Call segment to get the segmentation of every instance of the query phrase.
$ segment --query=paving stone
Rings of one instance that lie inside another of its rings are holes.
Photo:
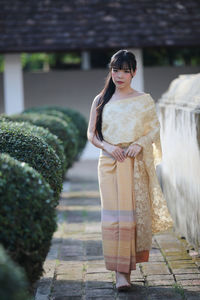
[[[85,262],[81,262],[77,260],[72,260],[68,261],[59,261],[59,262],[56,267],[57,272],[57,274],[59,269],[60,273],[61,275],[62,273],[60,272],[64,272],[66,269],[71,268],[82,268],[84,264],[86,264]]]
[[[152,248],[149,253],[150,255],[154,255],[161,254],[159,247],[157,245],[153,245],[153,241],[152,243]]]
[[[146,279],[151,281],[152,280],[174,280],[173,274],[169,274],[165,275],[167,274],[162,275],[164,274],[157,275],[153,274],[155,275],[148,275]]]
[[[67,261],[63,262],[62,260],[62,263],[58,264],[56,268],[56,274],[65,274],[70,272],[72,273],[76,272],[78,273],[82,272],[82,271],[84,267],[84,262],[80,262],[80,261],[76,263],[75,264],[70,261],[69,262]]]
[[[46,259],[43,265],[44,272],[43,273],[43,278],[47,277],[52,278],[53,278],[54,274],[57,261],[56,260],[52,260]]]
[[[92,261],[88,261],[85,263],[89,266],[87,267],[91,267],[95,265],[100,266],[105,266],[105,261],[102,259],[96,259],[98,260],[94,260],[91,262]],[[103,257],[102,255],[101,257]]]
[[[62,245],[62,246],[60,250],[59,259],[62,260],[66,257],[73,256],[80,256],[84,254],[83,252],[83,248],[79,246],[75,245]]]
[[[193,292],[185,292],[184,295],[185,295],[185,299],[188,300],[199,300],[200,298],[200,297],[199,293]]]
[[[95,256],[102,255],[103,252],[102,247],[102,241],[90,241],[92,240],[84,242],[85,251],[86,256]]]
[[[52,297],[65,296],[82,296],[82,284],[81,282],[67,281],[55,281],[53,286],[53,290],[51,295]]]
[[[94,267],[92,266],[87,268],[87,273],[109,273],[111,272],[104,267],[106,266],[100,266],[102,265]]]
[[[105,297],[98,296],[100,297],[96,296],[92,297],[91,295],[91,297],[87,296],[86,295],[85,300],[95,300],[93,299],[102,300],[111,300],[116,299],[112,297],[114,296],[110,296],[106,295],[106,299]]]
[[[81,235],[76,235],[77,239],[78,237],[80,241],[85,240],[101,240],[102,242],[102,234],[100,233],[91,233],[93,232],[87,233],[85,231],[83,235],[81,232]]]
[[[89,255],[91,256],[87,255],[85,258],[85,260],[90,261],[94,261],[98,259],[103,261],[104,259],[103,255],[101,256],[93,256]]]
[[[42,278],[40,281],[40,283],[37,289],[35,297],[35,300],[45,300],[46,297],[46,300],[49,295],[50,295],[52,280],[52,278]]]
[[[198,268],[185,268],[185,266],[184,266],[181,268],[177,269],[173,269],[173,273],[176,275],[177,274],[187,274],[200,273],[200,270],[199,272]]]
[[[106,297],[107,295],[109,296],[113,296],[114,298],[115,292],[113,289],[103,288],[105,289],[86,289],[85,293],[86,295],[86,297],[94,297],[94,298],[99,296],[102,297]]]
[[[199,300],[200,298],[200,286],[184,286],[184,291],[185,299],[188,300]]]
[[[183,260],[187,260],[191,262],[192,263],[193,263],[192,258],[188,255],[174,255],[172,256],[166,256],[166,259],[169,261]]]
[[[62,243],[62,247],[65,246],[76,246],[81,247],[83,246],[83,242],[77,238],[80,236],[77,234],[76,233],[76,237],[75,239],[75,234],[73,234],[73,238],[71,238],[69,237],[64,239],[63,237]]]
[[[74,272],[69,270],[69,272],[64,274],[59,274],[56,276],[56,280],[77,280],[81,281],[83,277],[82,270],[79,270]]]
[[[149,287],[147,290],[147,298],[145,299],[156,300],[167,300],[171,299],[176,300],[181,300],[183,299],[181,295],[180,294],[176,292],[174,288],[171,288],[167,286],[163,287],[159,286],[160,287]]]
[[[82,296],[53,296],[55,297],[51,297],[50,300],[81,300],[82,298]],[[46,298],[45,300],[47,300]]]
[[[178,261],[170,261],[169,264],[172,269],[174,268],[176,269],[184,267],[185,268],[190,268],[190,269],[195,267],[195,264],[190,262],[191,261],[184,260],[180,260]]]
[[[192,280],[187,279],[185,280],[180,280],[177,282],[183,286],[189,286],[194,285],[195,286],[200,285],[200,279],[190,279]]]
[[[167,264],[161,263],[148,263],[150,262],[146,263],[145,262],[145,266],[142,262],[142,268],[145,275],[149,275],[153,274],[157,275],[164,274],[170,274],[170,272],[167,266],[165,265]]]
[[[86,289],[98,289],[111,288],[112,290],[113,286],[113,282],[101,281],[86,281],[85,284]]]
[[[83,268],[84,270],[84,265],[79,263],[78,267],[76,264],[75,266],[70,264],[66,265],[58,265],[56,268],[56,273],[57,275],[61,275],[65,274],[65,275],[70,273],[71,274],[82,274]]]
[[[195,286],[195,285],[190,286],[192,285],[188,286],[184,286],[183,288],[186,294],[186,291],[191,291],[196,292],[197,295],[197,292],[200,292],[200,285]],[[200,293],[198,293],[199,294],[200,296]]]
[[[185,249],[179,250],[181,249],[174,250],[176,251],[172,251],[167,249],[162,248],[162,252],[163,251],[165,256],[167,257],[170,256],[175,256],[173,255],[178,256],[180,256],[187,255],[187,251]]]
[[[147,296],[145,291],[138,290],[133,287],[129,292],[118,292],[117,297],[116,299],[119,300],[119,299],[122,300],[120,299],[127,300],[148,300]]]
[[[98,273],[88,274],[86,273],[85,277],[85,281],[91,281],[95,282],[93,281],[106,282],[113,282],[112,276],[111,273]]]
[[[200,267],[200,261],[198,261],[194,260],[195,264],[199,267]]]
[[[53,243],[49,250],[47,257],[47,259],[51,260],[56,259],[57,259],[58,255],[58,251],[60,247],[60,244],[58,243]]]
[[[132,270],[131,275],[131,279],[132,281],[139,280],[144,280],[143,274],[142,274],[140,270]]]
[[[166,239],[165,239],[161,241],[159,241],[159,246],[164,249],[166,250],[166,249],[170,251],[175,251],[173,250],[177,251],[177,249],[178,249],[182,250],[183,248],[183,247],[182,243],[178,240],[170,241]]]
[[[174,283],[175,285],[175,283],[174,279],[169,279],[167,280],[147,280],[147,285],[150,286],[172,286]]]
[[[76,223],[72,223],[70,224],[68,223],[64,226],[63,227],[64,231],[66,234],[70,232],[82,232],[80,231],[84,232],[85,228],[85,224],[83,222],[82,224]]]
[[[85,232],[88,233],[92,232],[99,233],[101,232],[101,227],[100,223],[90,223],[86,223],[85,226]],[[100,214],[99,216],[99,222],[100,222]]]
[[[133,285],[133,289],[135,286],[135,288],[140,286],[144,287],[145,286],[144,281],[145,280],[142,281],[141,279],[140,281],[132,282],[130,283]]]
[[[149,262],[164,262],[165,261],[163,256],[161,255],[157,255],[155,256],[149,256]]]
[[[177,274],[175,276],[177,281],[182,280],[188,279],[186,280],[191,279],[200,279],[200,273],[196,273],[194,274],[179,274],[181,275]]]

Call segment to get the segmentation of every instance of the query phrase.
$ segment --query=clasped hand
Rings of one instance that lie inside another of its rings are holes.
[[[131,157],[135,157],[136,156],[141,152],[142,148],[141,146],[137,144],[132,144],[134,145],[131,145],[125,150],[122,148],[118,146],[113,145],[109,147],[111,148],[106,151],[111,154],[115,159],[122,162],[127,156]]]

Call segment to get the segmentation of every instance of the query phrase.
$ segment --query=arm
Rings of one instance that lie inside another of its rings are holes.
[[[99,148],[104,150],[113,156],[116,160],[121,161],[122,161],[125,159],[123,151],[123,149],[118,146],[113,145],[109,143],[104,140],[100,141],[97,137],[95,133],[96,117],[96,109],[99,97],[99,95],[97,95],[94,99],[91,107],[89,125],[88,124],[87,136],[88,140],[95,146]]]
[[[94,132],[95,132],[96,116],[96,109],[97,105],[100,95],[97,95],[94,99],[92,104],[90,112],[90,116],[87,133],[87,137],[90,142],[95,146],[101,149],[105,150],[105,146],[108,145],[110,144],[104,141],[100,141],[97,137]]]

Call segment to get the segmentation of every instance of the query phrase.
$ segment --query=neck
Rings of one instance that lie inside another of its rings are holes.
[[[115,92],[116,95],[121,95],[121,96],[130,94],[134,92],[134,91],[131,87],[119,88],[116,87]]]

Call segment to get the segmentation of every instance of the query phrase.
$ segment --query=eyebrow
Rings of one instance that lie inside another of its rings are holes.
[[[128,68],[122,68],[122,70],[131,70]],[[120,69],[117,67],[113,67],[113,69]]]

